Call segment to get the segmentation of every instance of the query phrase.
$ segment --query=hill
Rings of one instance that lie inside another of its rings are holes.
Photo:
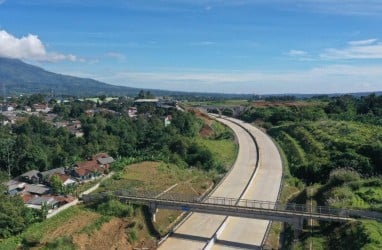
[[[139,91],[139,89],[127,87],[111,85],[91,79],[77,77],[53,73],[36,66],[25,63],[18,59],[0,58],[0,83],[5,84],[7,95],[41,93],[49,93],[54,92],[54,94],[63,95],[68,95],[83,96],[108,94],[109,95],[136,95]]]

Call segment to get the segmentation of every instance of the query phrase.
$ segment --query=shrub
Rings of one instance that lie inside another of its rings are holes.
[[[344,183],[346,183],[360,180],[361,178],[359,174],[355,171],[347,169],[336,169],[338,170],[334,170],[330,173],[329,182],[331,185],[338,186]]]
[[[120,217],[132,216],[134,212],[134,209],[131,205],[127,205],[120,202],[121,201],[111,199],[106,202],[101,204],[97,206],[97,211],[104,215]]]
[[[51,242],[50,242],[42,249],[45,250],[52,249],[69,250],[75,250],[76,248],[72,241],[72,239],[68,236],[63,236],[65,237],[60,237]]]
[[[35,230],[33,231],[29,231],[23,235],[22,242],[25,245],[29,247],[33,247],[39,245],[42,237],[43,236],[41,231]]]
[[[113,181],[114,180],[121,180],[123,178],[123,174],[120,172],[116,173],[112,176]]]
[[[138,234],[135,228],[131,228],[127,229],[127,232],[126,232],[128,236],[128,241],[133,244],[135,242],[138,240]]]

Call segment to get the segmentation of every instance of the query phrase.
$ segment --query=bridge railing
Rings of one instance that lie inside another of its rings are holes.
[[[119,190],[112,192],[106,192],[84,196],[83,199],[85,202],[89,202],[102,199],[107,199],[114,196],[130,198],[143,199],[155,201],[156,200],[179,202],[196,203],[200,203],[225,206],[250,208],[266,210],[270,210],[284,212],[298,212],[306,214],[312,214],[346,218],[349,217],[360,217],[374,219],[382,221],[382,215],[376,212],[350,209],[342,209],[325,206],[313,206],[302,204],[291,203],[283,204],[267,201],[263,201],[222,197],[213,197],[213,196],[202,199],[202,197],[191,195],[177,194],[167,193],[162,195],[158,193],[142,191],[138,192],[126,190]]]
[[[250,200],[244,199],[239,199],[219,197],[208,197],[204,202],[204,203],[220,205],[232,206],[236,206],[250,208],[265,209],[281,211],[302,212],[306,213],[330,215],[344,217],[349,217],[349,209],[341,209],[325,206],[313,206],[301,204],[291,203],[283,204],[267,201]]]

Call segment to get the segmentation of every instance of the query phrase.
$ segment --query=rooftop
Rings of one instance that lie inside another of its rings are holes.
[[[103,165],[105,164],[109,164],[113,162],[114,162],[114,161],[113,157],[109,157],[111,156],[107,157],[101,157],[97,159],[98,162]]]
[[[55,174],[65,174],[65,168],[63,167],[59,167],[61,168],[56,168],[52,169],[42,172],[41,173],[42,176],[47,177],[48,177]]]
[[[34,176],[38,177],[38,174],[41,173],[37,170],[31,170],[19,176],[24,177],[26,177],[30,178]]]
[[[49,193],[50,192],[50,188],[48,186],[40,184],[36,184],[38,185],[27,185],[25,191],[30,193],[42,195],[43,194]]]

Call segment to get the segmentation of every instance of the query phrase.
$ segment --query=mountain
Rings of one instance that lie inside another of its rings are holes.
[[[50,72],[36,66],[28,64],[20,60],[0,57],[0,86],[5,86],[6,96],[24,94],[43,93],[47,94],[52,93],[55,95],[68,95],[81,97],[88,96],[97,96],[101,95],[114,96],[136,96],[141,89],[129,87],[112,85],[91,79],[71,76]],[[202,93],[190,92],[172,91],[152,89],[148,89],[155,95],[160,96],[175,96],[186,99],[190,97],[204,99],[249,99],[254,96],[251,94],[234,94],[212,93]],[[308,98],[318,95],[316,94],[275,94],[273,95],[262,95],[263,98],[268,97],[293,96],[299,99]],[[370,94],[369,91],[364,93],[348,93],[358,97]],[[330,97],[335,96],[344,94],[324,94]],[[377,92],[377,95],[381,95],[382,92]]]
[[[52,92],[57,95],[89,96],[102,95],[104,94],[118,96],[124,95],[135,96],[141,89],[111,85],[96,80],[53,73],[45,70],[39,67],[28,64],[18,59],[0,58],[0,85],[5,84],[6,93],[7,95],[40,93],[50,93]]]
[[[44,94],[52,93],[55,95],[66,95],[82,97],[87,96],[97,96],[101,95],[114,96],[136,96],[141,89],[129,87],[113,85],[91,79],[71,76],[50,72],[36,66],[24,62],[20,60],[0,57],[0,86],[5,85],[6,95],[9,96],[23,94],[45,93]],[[203,93],[172,91],[153,89],[145,89],[157,96],[168,96],[206,98],[248,98],[252,95],[242,94]]]

